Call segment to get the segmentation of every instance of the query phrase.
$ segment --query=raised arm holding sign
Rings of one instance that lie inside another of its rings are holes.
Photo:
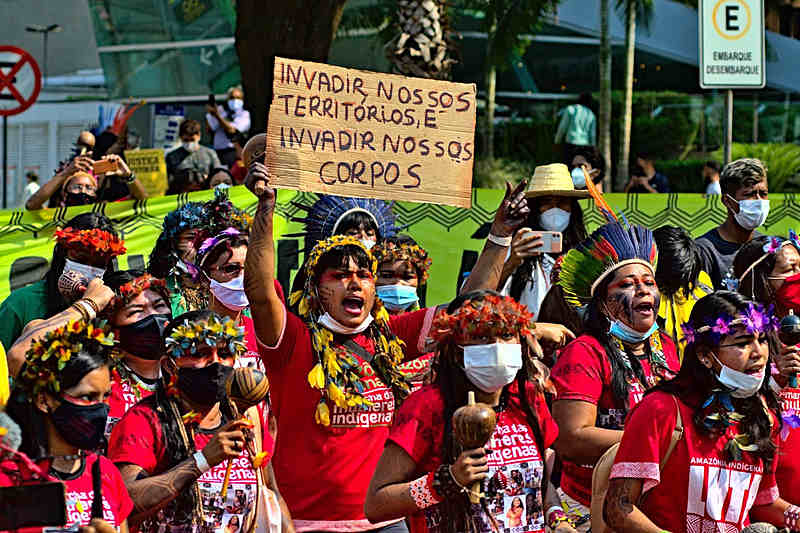
[[[475,84],[463,84],[369,72],[277,57],[275,61],[273,97],[267,134],[267,166],[276,178],[271,183],[275,187],[349,196],[436,203],[469,208],[471,204],[471,193],[476,109]]]

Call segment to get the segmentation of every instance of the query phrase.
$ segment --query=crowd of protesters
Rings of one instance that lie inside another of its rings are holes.
[[[784,333],[800,309],[800,240],[794,232],[778,236],[758,233],[769,212],[767,168],[755,158],[704,166],[709,194],[720,194],[726,215],[724,222],[694,240],[686,228],[632,225],[608,206],[599,187],[608,167],[593,144],[595,119],[580,104],[564,112],[558,136],[568,145],[564,163],[537,166],[532,177],[507,186],[480,255],[453,301],[420,303],[434,257],[401,230],[389,202],[324,195],[305,209],[305,257],[287,294],[278,281],[273,219],[277,198],[271,169],[257,161],[244,168],[242,151],[250,121],[240,89],[232,89],[225,104],[207,106],[206,126],[214,135],[213,149],[199,145],[203,125],[190,119],[180,125],[181,146],[166,154],[171,193],[217,188],[212,201],[185,203],[165,217],[145,270],[117,270],[115,258],[125,253],[125,242],[112,220],[96,212],[76,215],[55,232],[52,260],[43,280],[13,291],[0,305],[0,340],[11,389],[0,381],[0,438],[0,473],[0,487],[64,483],[67,526],[105,532],[262,532],[507,533],[592,531],[649,532],[740,531],[752,526],[799,529],[800,417],[800,351]],[[27,209],[144,197],[144,188],[118,151],[123,131],[118,122],[97,136],[82,132],[73,154],[49,181],[28,190]],[[669,182],[642,153],[627,192],[669,192]],[[254,216],[232,205],[223,188],[243,182],[258,198]],[[607,221],[588,232],[580,199],[591,199]]]

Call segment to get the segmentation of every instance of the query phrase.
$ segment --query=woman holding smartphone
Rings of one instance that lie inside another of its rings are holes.
[[[560,163],[536,167],[526,195],[530,214],[527,223],[515,233],[498,288],[505,295],[509,295],[527,306],[537,320],[546,294],[551,286],[551,272],[558,258],[587,237],[582,210],[577,199],[590,197],[587,190],[576,190],[566,165]],[[560,242],[554,234],[560,234]]]

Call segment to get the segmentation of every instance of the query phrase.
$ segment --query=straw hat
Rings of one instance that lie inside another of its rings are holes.
[[[528,189],[525,194],[528,198],[543,196],[561,196],[583,198],[591,197],[587,189],[575,189],[571,175],[566,165],[558,163],[536,167]]]

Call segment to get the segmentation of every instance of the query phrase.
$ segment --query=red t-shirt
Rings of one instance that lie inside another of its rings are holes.
[[[506,408],[498,414],[496,429],[487,445],[492,451],[488,458],[489,476],[485,491],[490,509],[501,530],[511,533],[544,532],[545,521],[541,489],[544,464],[542,451],[538,449],[518,396],[512,393]],[[420,477],[437,468],[442,462],[441,453],[444,435],[444,399],[438,386],[430,385],[411,395],[400,408],[388,439],[405,450],[418,466],[413,477]],[[533,399],[532,408],[538,419],[545,447],[549,447],[558,436],[558,428],[547,407],[544,397],[531,386],[528,390],[529,398]],[[442,519],[440,505],[428,508],[409,517],[412,533],[437,533]],[[488,517],[483,517],[481,531],[492,531]]]
[[[648,395],[631,413],[609,478],[643,479],[643,492],[650,491],[640,507],[643,513],[659,527],[674,533],[716,531],[739,531],[749,524],[748,513],[754,505],[769,505],[778,498],[774,466],[765,472],[763,461],[744,451],[742,461],[730,462],[724,450],[727,439],[713,438],[700,433],[693,422],[694,410],[679,400],[685,436],[677,443],[663,470],[670,473],[661,478],[658,465],[666,453],[677,418],[675,403],[671,395],[659,391]],[[725,435],[731,436],[739,433],[737,424],[733,424]]]
[[[96,461],[100,461],[103,508],[103,519],[118,528],[128,517],[133,508],[133,504],[118,469],[107,458],[94,454],[87,456],[80,470],[72,475],[73,479],[64,480],[67,521],[64,526],[68,527],[73,525],[88,526],[91,520],[92,503],[94,498],[92,468]],[[60,528],[51,528],[24,528],[17,530],[21,533],[34,533],[60,530]],[[0,486],[9,486],[13,485],[10,478],[0,470]],[[48,461],[37,463],[45,472],[48,467]],[[16,465],[9,463],[5,464],[16,470]]]
[[[115,424],[121,419],[124,414],[140,400],[149,397],[155,389],[155,384],[151,387],[144,383],[140,384],[127,379],[122,379],[118,371],[112,371],[111,394],[109,401],[109,414],[105,431],[106,437],[109,437]]]
[[[426,376],[430,375],[434,354],[429,353],[403,363],[397,368],[411,381],[411,390],[414,392],[422,388]]]
[[[357,353],[352,354],[360,363],[364,397],[371,401],[372,407],[366,410],[355,407],[345,410],[330,405],[330,427],[315,423],[315,414],[321,395],[308,384],[308,374],[315,364],[309,329],[299,317],[287,311],[284,328],[276,347],[271,348],[258,344],[271,384],[270,395],[278,426],[278,431],[273,466],[280,491],[290,510],[297,530],[362,531],[379,527],[366,520],[363,509],[367,489],[388,435],[395,409],[394,394],[378,377],[370,365]],[[406,359],[417,358],[421,353],[435,310],[431,308],[389,317],[391,330],[404,342]],[[367,336],[360,334],[350,338],[370,354],[374,353],[374,345]]]
[[[149,399],[132,407],[115,426],[110,439],[108,456],[115,464],[130,463],[139,466],[150,475],[158,475],[168,470],[161,425]],[[219,497],[227,466],[227,461],[220,463],[201,476],[198,480],[206,523],[197,528],[223,533],[232,516],[237,516],[241,529],[244,517],[252,508],[256,490],[256,475],[251,465],[246,449],[241,456],[233,461],[228,493],[225,502]],[[186,527],[186,523],[172,523],[174,510],[168,505],[164,511],[142,523],[137,530],[141,533],[158,532],[159,521],[173,526]],[[198,430],[195,435],[195,448],[200,451],[211,439],[216,431],[208,432]],[[266,419],[262,414],[263,445],[264,451],[273,451],[274,444],[268,432]]]
[[[787,387],[782,390],[780,394],[783,425],[780,433],[776,475],[777,483],[781,494],[791,495],[800,494],[800,388],[791,388]]]
[[[628,410],[641,400],[646,390],[657,384],[658,378],[651,369],[647,355],[639,359],[648,382],[645,385],[634,379],[629,387],[629,394],[626,406],[616,399],[612,390],[612,375],[611,364],[603,346],[594,336],[582,335],[567,345],[560,354],[552,370],[551,378],[557,389],[557,400],[576,400],[588,402],[597,406],[596,426],[605,429],[622,430]],[[584,505],[589,506],[591,498],[591,482],[593,465],[581,465],[564,460],[560,486],[565,493]],[[661,335],[663,350],[667,364],[672,372],[677,372],[680,367],[674,344],[667,336]]]
[[[247,350],[244,355],[238,358],[234,367],[253,367],[263,372],[265,371],[264,366],[258,351],[258,346],[253,319],[249,316],[241,315],[240,320],[240,326],[244,327],[245,333],[245,343]]]

